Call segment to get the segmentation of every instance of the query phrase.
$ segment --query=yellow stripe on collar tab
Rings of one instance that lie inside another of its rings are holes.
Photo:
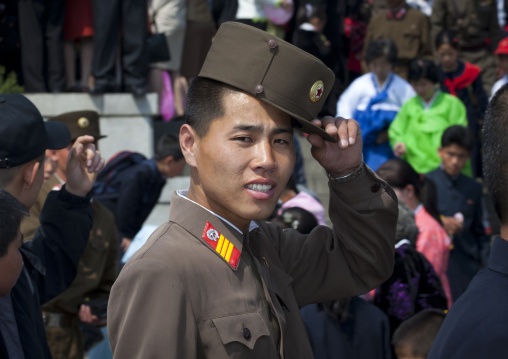
[[[203,232],[202,237],[221,257],[235,269],[237,269],[238,264],[241,253],[234,245],[221,234],[207,221]]]

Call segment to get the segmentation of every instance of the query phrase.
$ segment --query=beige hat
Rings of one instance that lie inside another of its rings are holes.
[[[302,50],[266,32],[245,24],[234,22],[225,22],[220,27],[215,37],[199,76],[216,80],[237,88],[259,99],[268,103],[290,115],[297,121],[296,127],[304,132],[317,134],[329,141],[337,141],[331,136],[310,122],[315,119],[322,107],[325,100],[332,88],[335,77],[334,73],[317,58]]]

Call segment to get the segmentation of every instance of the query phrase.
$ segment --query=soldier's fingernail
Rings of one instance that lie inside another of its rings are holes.
[[[349,137],[349,144],[352,145],[355,143],[355,138],[351,137]]]
[[[86,162],[88,167],[90,167],[92,164],[92,160],[87,160],[87,162]]]
[[[341,139],[341,143],[342,147],[347,147],[348,145],[348,141],[347,141],[343,139],[342,141]]]

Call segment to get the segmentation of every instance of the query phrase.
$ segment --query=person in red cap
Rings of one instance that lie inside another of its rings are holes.
[[[501,71],[503,75],[500,79],[495,82],[492,89],[490,98],[492,98],[497,91],[505,84],[508,82],[508,38],[504,38],[504,39],[500,41],[498,46],[494,53],[498,58],[498,67]]]

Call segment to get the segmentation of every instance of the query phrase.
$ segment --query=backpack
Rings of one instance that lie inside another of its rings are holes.
[[[114,199],[119,192],[119,189],[110,185],[118,175],[127,169],[148,159],[140,153],[128,151],[121,151],[114,155],[107,163],[103,169],[98,175],[95,183],[93,187],[93,194],[96,199]]]

